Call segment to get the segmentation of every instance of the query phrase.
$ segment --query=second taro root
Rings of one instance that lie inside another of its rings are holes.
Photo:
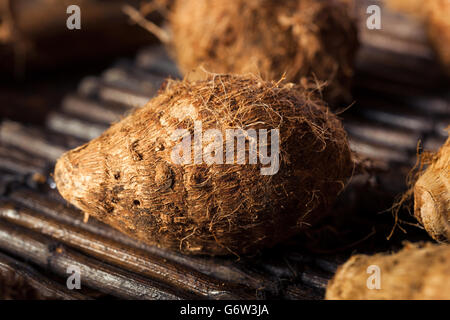
[[[426,1],[416,0],[387,0],[387,3],[393,8],[413,15],[424,21],[427,26],[428,37],[436,52],[447,73],[450,75],[450,1],[446,0],[430,0]]]
[[[173,37],[172,45],[178,64],[184,73],[203,65],[206,70],[220,73],[257,74],[268,80],[277,80],[285,73],[288,82],[300,83],[304,77],[311,77],[328,84],[324,92],[325,100],[334,105],[344,97],[347,101],[350,96],[350,88],[353,71],[353,62],[358,45],[355,23],[349,15],[349,10],[346,5],[338,1],[294,0],[220,0],[216,1],[202,0],[177,0],[174,5],[169,20]]]
[[[55,170],[55,179],[58,189],[64,198],[79,208],[131,236],[151,244],[192,254],[250,254],[261,248],[273,245],[299,232],[324,216],[352,173],[353,165],[345,131],[340,122],[312,92],[286,83],[266,82],[255,77],[214,74],[197,81],[168,81],[164,89],[145,106],[113,126],[98,138],[65,154],[58,160]],[[236,147],[240,140],[227,135],[227,129],[241,129],[241,148]],[[172,139],[175,132],[190,138],[193,144],[180,145],[181,137]],[[225,153],[227,143],[233,143],[230,161]],[[250,150],[257,151],[256,163],[250,163]],[[261,164],[262,155],[272,157],[271,164]],[[181,154],[188,157],[181,163],[173,160]],[[242,163],[238,163],[240,151],[245,151]],[[208,129],[215,129],[214,134],[208,138],[206,134]],[[200,130],[204,135],[203,139],[195,138]],[[275,170],[266,172],[271,165]],[[267,146],[267,155],[262,148]],[[269,135],[264,138],[265,129]]]
[[[421,174],[414,187],[414,208],[415,216],[433,238],[438,241],[450,242],[450,137],[433,158],[430,165],[425,172]]]
[[[410,300],[415,299],[450,299],[450,246],[444,245],[428,245],[424,247],[409,244],[401,251],[393,255],[377,254],[373,256],[361,255],[352,256],[345,264],[340,267],[328,286],[326,294],[326,299],[337,300],[378,300],[385,299],[389,300],[400,299]]]

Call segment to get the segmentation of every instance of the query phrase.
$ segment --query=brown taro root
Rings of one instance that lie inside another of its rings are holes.
[[[279,79],[284,73],[288,82],[300,83],[304,77],[311,77],[328,84],[324,92],[325,101],[335,105],[344,99],[349,100],[354,57],[358,47],[357,32],[353,18],[349,14],[348,6],[341,1],[293,0],[179,0],[174,3],[169,19],[173,37],[172,46],[177,62],[184,73],[201,65],[208,71],[221,73],[256,74],[268,80]]]
[[[159,94],[146,105],[113,126],[97,139],[64,154],[56,163],[55,178],[58,189],[64,198],[82,210],[129,235],[147,243],[192,254],[222,255],[231,253],[248,254],[288,238],[324,216],[337,195],[343,188],[354,167],[345,132],[340,122],[313,93],[290,84],[264,81],[252,76],[213,75],[198,81],[169,81]],[[192,133],[201,123],[203,133],[214,128],[222,137],[226,137],[226,130],[240,128],[248,133],[242,135],[245,147],[238,149],[245,151],[244,164],[239,164],[236,158],[230,158],[232,163],[221,163],[219,158],[209,162],[214,155],[225,159],[226,142],[237,140],[224,138],[215,144],[205,138],[199,142]],[[183,153],[178,149],[181,139],[172,139],[176,129],[187,129],[188,137],[194,136],[192,143],[196,156],[199,145],[203,161],[190,157],[191,151]],[[279,170],[265,175],[261,170],[271,165],[261,164],[261,145],[270,149],[271,156],[279,160]],[[257,164],[250,164],[250,145],[254,146],[254,141],[259,145]],[[174,161],[174,154],[189,158],[190,164]],[[271,133],[267,143],[261,143],[263,129]],[[279,159],[272,149],[275,145],[279,146]],[[251,134],[250,128],[258,132],[259,140]],[[210,144],[223,149],[207,149]],[[272,130],[279,130],[278,141]]]
[[[346,300],[350,299],[363,300],[392,300],[405,299],[409,300],[422,299],[426,300],[443,299],[450,299],[450,245],[427,245],[423,247],[409,244],[402,250],[395,254],[377,254],[372,256],[362,255],[355,255],[339,268],[333,279],[329,282],[326,294],[326,299],[333,300]],[[377,276],[379,280],[379,285],[377,290]]]
[[[414,212],[416,217],[426,230],[435,240],[449,242],[450,240],[450,137],[433,158],[430,165],[418,179],[414,186]]]
[[[424,21],[427,26],[428,37],[436,52],[447,73],[450,74],[450,0],[429,0],[425,1],[421,0],[388,0],[388,4],[393,8],[398,10],[415,16]]]

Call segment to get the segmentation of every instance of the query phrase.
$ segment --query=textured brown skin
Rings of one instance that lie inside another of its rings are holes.
[[[177,62],[184,73],[203,65],[207,71],[222,73],[257,74],[268,80],[278,80],[284,73],[288,82],[300,83],[304,77],[311,77],[321,82],[327,82],[328,86],[324,92],[325,101],[335,104],[343,100],[349,100],[354,57],[358,47],[357,29],[346,5],[340,1],[324,0],[232,0],[177,0],[174,5],[169,21],[173,35],[173,49]]]
[[[64,154],[56,163],[55,178],[58,189],[64,198],[79,208],[131,236],[161,247],[180,250],[186,253],[215,255],[252,253],[263,247],[271,246],[302,230],[324,216],[352,172],[353,166],[345,132],[339,120],[309,91],[285,83],[266,82],[251,76],[213,75],[206,80],[192,81],[169,81],[164,89],[144,107],[111,127],[101,136],[85,145]],[[280,129],[280,168],[277,174],[263,177],[260,172],[261,164],[199,164],[181,165],[172,163],[170,155],[176,142],[169,139],[176,128],[193,129],[193,120],[202,120],[204,129],[217,128],[225,135],[224,130],[228,128]]]
[[[372,256],[362,255],[352,256],[345,264],[340,267],[333,279],[329,282],[326,294],[326,299],[331,300],[427,300],[450,299],[450,245],[428,245],[422,248],[414,245],[407,245],[404,249],[395,254],[377,254]],[[381,289],[367,289],[367,279],[372,275],[367,273],[367,268],[372,265],[380,267]]]
[[[447,73],[450,75],[450,0],[429,0],[425,1],[421,0],[387,0],[387,2],[392,8],[413,15],[426,23],[427,27],[428,36],[439,58]]]
[[[450,242],[450,137],[432,160],[431,164],[419,178],[415,184],[414,189],[414,212],[416,217],[426,230],[435,240],[445,242]]]

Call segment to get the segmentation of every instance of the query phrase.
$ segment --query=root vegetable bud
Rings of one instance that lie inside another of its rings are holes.
[[[151,244],[192,254],[248,254],[277,243],[303,230],[324,216],[352,173],[353,163],[345,132],[340,122],[311,91],[284,82],[267,82],[252,76],[237,76],[213,74],[202,80],[168,81],[160,93],[145,106],[113,126],[96,139],[85,145],[64,154],[57,162],[54,175],[58,189],[64,198],[87,213],[131,236]],[[243,134],[234,137],[226,136],[230,129]],[[230,155],[230,143],[237,150]],[[199,123],[203,134],[201,140],[198,133]]]
[[[385,299],[392,300],[403,299],[407,300],[418,299],[450,299],[450,245],[428,245],[421,247],[414,245],[407,245],[404,249],[395,254],[377,254],[373,256],[361,255],[352,256],[345,264],[340,267],[328,286],[325,299],[334,300],[356,299],[361,300],[376,300]]]
[[[324,94],[326,101],[334,104],[344,98],[349,100],[354,57],[358,46],[356,26],[346,5],[341,1],[291,0],[220,0],[216,1],[202,0],[177,0],[174,4],[169,20],[173,37],[171,44],[179,65],[184,73],[200,66],[211,72],[245,74],[250,73],[257,74],[268,80],[279,79],[284,73],[288,82],[301,83],[306,76],[327,84]]]

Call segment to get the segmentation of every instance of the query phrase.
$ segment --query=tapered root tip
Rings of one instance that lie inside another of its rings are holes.
[[[80,199],[84,199],[89,193],[89,189],[90,181],[92,178],[84,168],[78,166],[70,161],[70,152],[69,152],[62,155],[58,160],[55,166],[54,175],[55,182],[58,190],[64,199],[65,199],[81,209],[79,201]]]
[[[60,158],[59,158],[55,166],[54,175],[55,182],[58,190],[65,199],[68,195],[68,190],[72,189],[73,187],[73,182],[70,178],[71,175],[68,170],[68,162],[65,154]]]

